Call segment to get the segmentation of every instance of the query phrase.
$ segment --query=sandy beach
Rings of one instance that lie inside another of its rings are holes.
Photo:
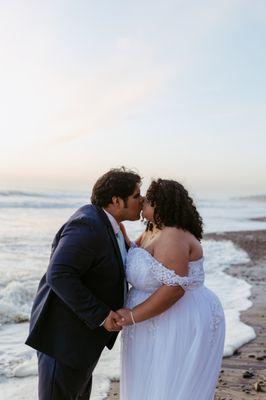
[[[251,300],[253,304],[251,308],[241,313],[241,320],[255,329],[256,335],[256,339],[246,344],[240,348],[230,357],[224,358],[218,383],[215,400],[243,400],[252,398],[258,400],[266,399],[266,308],[265,303],[266,281],[266,230],[259,231],[251,231],[231,232],[219,234],[206,234],[204,240],[231,240],[236,246],[245,250],[248,254],[250,258],[250,262],[246,264],[241,264],[228,268],[225,272],[235,277],[244,279],[252,285],[252,291]],[[112,400],[119,400],[119,382],[113,380],[107,399]],[[266,217],[262,217],[262,221],[266,219]]]

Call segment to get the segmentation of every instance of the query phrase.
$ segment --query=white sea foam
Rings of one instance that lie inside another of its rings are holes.
[[[210,240],[203,243],[205,258],[206,285],[216,293],[222,302],[225,311],[226,323],[226,332],[224,356],[228,356],[232,355],[235,349],[255,338],[255,332],[253,327],[247,325],[240,321],[240,312],[245,310],[251,307],[252,303],[249,299],[251,292],[251,286],[246,281],[231,276],[223,271],[228,267],[237,264],[243,264],[249,261],[249,257],[245,251],[236,248],[231,241],[216,241]]]
[[[36,292],[38,281],[34,280],[22,281],[13,280],[13,281],[7,283],[5,287],[0,290],[0,324],[11,323],[17,323],[29,320],[30,311],[33,299]]]
[[[9,379],[3,378],[0,382],[0,400],[34,400],[38,399],[37,383],[37,377],[30,377],[26,379],[15,378]]]

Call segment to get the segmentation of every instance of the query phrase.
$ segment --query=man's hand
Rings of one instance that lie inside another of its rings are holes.
[[[120,316],[118,312],[111,311],[105,321],[103,325],[102,325],[107,331],[111,332],[115,331],[119,331],[122,329],[123,317],[121,314]],[[119,321],[119,325],[118,323]]]
[[[122,326],[120,327],[131,325],[133,324],[133,322],[131,314],[131,310],[126,308],[125,308],[115,311],[118,313],[123,317],[123,320],[121,320],[117,322],[118,326]]]

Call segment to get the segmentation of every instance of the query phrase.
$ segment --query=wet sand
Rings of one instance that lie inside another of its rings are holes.
[[[252,326],[255,330],[257,338],[237,349],[234,355],[223,359],[222,367],[219,379],[217,385],[215,400],[241,400],[252,399],[259,400],[266,399],[266,230],[254,231],[231,232],[220,234],[205,234],[204,240],[230,240],[237,246],[243,249],[249,254],[250,262],[246,264],[241,264],[228,268],[225,272],[235,277],[244,279],[252,285],[251,300],[253,304],[251,308],[241,313],[241,320],[245,323]],[[111,382],[110,390],[107,399],[112,400],[119,400],[119,382]]]

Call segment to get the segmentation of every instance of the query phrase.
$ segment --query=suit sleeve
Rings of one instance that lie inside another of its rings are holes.
[[[75,220],[68,224],[62,233],[60,240],[51,257],[49,266],[47,271],[46,278],[48,284],[56,294],[79,318],[85,322],[90,329],[96,329],[108,315],[111,310],[108,306],[94,296],[88,288],[82,283],[82,277],[93,264],[95,257],[93,248],[93,244],[97,239],[96,234],[89,225],[81,220]]]

